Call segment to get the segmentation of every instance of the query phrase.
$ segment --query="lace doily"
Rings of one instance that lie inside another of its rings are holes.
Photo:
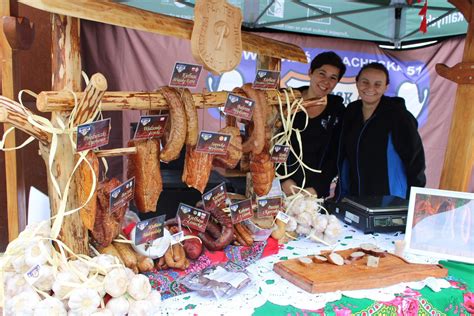
[[[253,276],[254,282],[248,287],[233,297],[226,299],[217,299],[213,297],[201,297],[196,293],[190,293],[174,297],[163,301],[161,315],[240,315],[250,315],[259,307],[267,301],[281,306],[290,305],[303,309],[316,310],[324,307],[327,303],[341,299],[342,295],[355,298],[366,298],[378,301],[389,301],[395,298],[396,294],[403,293],[407,287],[417,290],[429,285],[436,292],[451,285],[444,279],[428,278],[422,281],[397,284],[389,287],[378,289],[351,291],[341,291],[319,294],[310,294],[282,278],[273,271],[273,264],[282,260],[291,259],[303,256],[317,254],[329,247],[304,239],[299,239],[285,244],[278,254],[264,258],[247,267],[247,271]],[[333,250],[342,250],[357,247],[362,243],[371,243],[390,252],[394,252],[394,241],[403,239],[404,235],[400,233],[383,234],[379,233],[373,234],[364,234],[344,224],[343,233]],[[411,262],[422,263],[436,263],[435,259],[406,254],[405,259]]]

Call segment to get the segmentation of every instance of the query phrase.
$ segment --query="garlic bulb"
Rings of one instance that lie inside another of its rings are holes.
[[[51,258],[52,247],[49,241],[38,240],[29,245],[25,250],[25,263],[28,267],[32,267],[36,265],[44,265],[47,261],[49,256]]]
[[[33,315],[33,312],[36,306],[40,301],[41,299],[37,293],[29,291],[18,294],[11,299],[5,301],[5,315]]]
[[[12,275],[8,276],[10,277],[4,279],[5,285],[4,294],[6,298],[11,298],[23,292],[32,291],[34,292],[34,290],[31,286],[21,274],[16,274]]]
[[[29,224],[26,226],[25,231],[27,231],[30,236],[37,236],[46,238],[50,237],[51,231],[51,225],[50,221],[43,221],[41,222],[37,222]]]
[[[116,268],[107,273],[104,279],[104,287],[106,292],[113,297],[119,297],[126,293],[128,287],[130,282],[126,270],[123,268]],[[147,280],[148,282],[148,277]]]
[[[130,281],[127,291],[130,296],[134,299],[138,301],[139,300],[143,300],[150,294],[151,290],[151,286],[149,280],[147,276],[140,274],[136,274]]]
[[[47,298],[39,302],[36,306],[34,310],[34,316],[42,316],[46,315],[51,316],[66,316],[67,314],[66,308],[62,302],[56,298],[51,297],[47,297]]]
[[[96,279],[89,279],[88,288],[95,290],[98,292],[99,296],[103,297],[107,294],[105,288],[104,281],[105,277],[101,275],[97,275],[95,278]]]
[[[312,224],[312,214],[309,212],[303,212],[299,214],[295,217],[295,218],[298,224],[302,224],[303,225],[308,226]]]
[[[89,266],[84,262],[80,260],[70,260],[66,268],[67,269],[71,272],[78,276],[81,280],[86,280],[89,274]]]
[[[97,310],[101,300],[101,298],[97,292],[93,290],[85,288],[75,288],[71,293],[68,302],[69,307],[73,313],[78,313],[84,315],[89,315]]]
[[[130,280],[137,274],[134,271],[127,267],[124,268],[127,274],[128,279]]]
[[[161,295],[159,291],[153,290],[152,290],[146,299],[146,300],[151,302],[154,307],[160,306],[161,304]]]
[[[23,254],[15,257],[11,260],[11,264],[13,267],[16,273],[23,274],[27,272],[28,271],[30,267],[26,264],[25,260],[25,256]]]
[[[310,231],[311,231],[311,227],[306,225],[298,225],[296,229],[296,233],[297,233],[301,235],[305,235],[305,236],[309,235]]]
[[[101,308],[99,309],[95,312],[89,315],[94,316],[113,316],[113,314],[109,309]]]
[[[111,298],[107,303],[106,308],[110,310],[114,316],[123,316],[127,314],[130,306],[129,302],[125,296],[119,296],[121,297]]]
[[[90,273],[95,273],[97,272],[104,275],[114,268],[116,264],[117,265],[120,264],[119,259],[114,256],[106,254],[101,254],[91,259],[92,266],[90,270]]]
[[[319,232],[324,232],[328,224],[328,218],[326,215],[317,213],[319,214],[315,214],[312,219],[312,226]]]
[[[296,220],[293,216],[289,216],[289,220],[287,224],[285,229],[287,232],[291,232],[296,230],[297,226],[297,224]]]
[[[67,294],[73,289],[72,287],[67,284],[70,283],[80,283],[78,277],[67,271],[63,271],[65,272],[60,272],[57,274],[55,282],[53,284],[52,289],[55,294],[56,297],[61,300],[64,299]]]
[[[302,213],[303,212],[304,212],[306,206],[304,202],[304,199],[298,196],[299,197],[295,197],[295,201],[292,204],[288,210],[288,214],[291,215],[297,215]]]
[[[159,308],[155,308],[150,301],[144,300],[138,300],[130,303],[130,306],[128,315],[131,316],[143,316],[153,315],[157,314],[154,312]]]
[[[53,267],[49,265],[42,265],[40,271],[40,275],[38,279],[33,283],[34,286],[40,290],[47,292],[51,290],[54,283],[55,282],[54,271]]]

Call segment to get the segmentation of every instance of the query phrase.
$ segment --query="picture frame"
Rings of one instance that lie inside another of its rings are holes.
[[[469,263],[474,263],[474,193],[470,193],[426,188],[412,187],[410,195],[405,238],[406,251],[410,253],[419,254],[441,259],[446,259]]]

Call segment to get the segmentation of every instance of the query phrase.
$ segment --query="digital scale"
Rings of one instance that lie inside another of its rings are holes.
[[[361,230],[365,233],[382,232],[393,232],[400,231],[404,232],[406,227],[408,207],[408,200],[393,196],[373,196],[353,197],[349,196],[344,198],[338,203],[326,201],[326,205],[329,211],[344,222],[353,226]]]

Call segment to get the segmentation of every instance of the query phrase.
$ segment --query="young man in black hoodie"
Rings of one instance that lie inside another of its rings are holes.
[[[403,198],[408,198],[410,187],[415,186],[423,187],[426,183],[425,172],[425,160],[422,142],[417,129],[417,121],[406,108],[404,99],[397,97],[388,97],[384,95],[389,83],[389,75],[385,66],[379,63],[373,63],[363,66],[356,78],[356,83],[360,99],[349,104],[346,110],[342,126],[339,148],[338,162],[339,180],[336,194],[339,200],[345,196],[391,195]]]

